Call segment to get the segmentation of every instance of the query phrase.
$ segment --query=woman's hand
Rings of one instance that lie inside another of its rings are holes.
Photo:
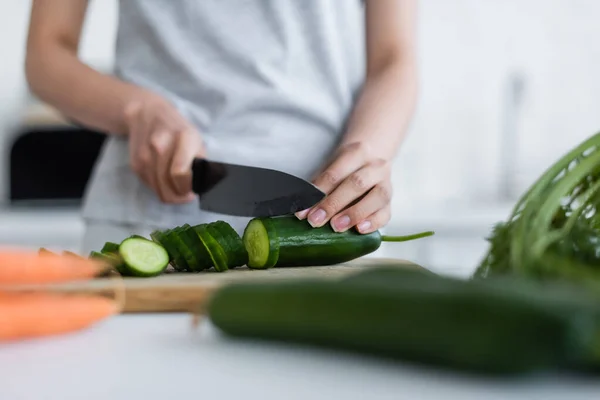
[[[168,203],[185,203],[193,200],[191,168],[192,162],[195,157],[204,157],[205,151],[201,135],[172,105],[160,99],[150,98],[146,101],[139,101],[128,105],[125,110],[126,122],[128,129],[131,167],[144,183],[156,192],[161,201]]]
[[[390,162],[373,155],[366,144],[355,142],[341,148],[336,155],[335,160],[312,182],[327,195],[321,202],[310,209],[297,213],[296,216],[301,219],[307,218],[312,227],[319,227],[329,222],[335,231],[342,232],[354,227],[361,233],[370,233],[382,227],[388,223],[391,217],[390,202],[392,194],[392,186],[390,178]]]

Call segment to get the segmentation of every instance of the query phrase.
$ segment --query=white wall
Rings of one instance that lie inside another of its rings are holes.
[[[600,101],[600,47],[595,39],[600,36],[600,26],[595,18],[600,11],[600,2],[593,0],[485,0],[421,0],[420,27],[421,74],[422,88],[418,114],[410,137],[398,162],[400,177],[409,184],[403,189],[412,191],[416,197],[439,204],[454,202],[488,202],[497,198],[501,166],[498,152],[503,136],[502,129],[506,87],[510,74],[514,72],[522,74],[525,80],[525,90],[518,122],[518,151],[512,159],[516,171],[516,191],[520,193],[551,162],[569,147],[600,129],[600,113],[596,112]]]

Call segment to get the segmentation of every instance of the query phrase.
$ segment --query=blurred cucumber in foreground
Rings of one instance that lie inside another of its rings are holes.
[[[598,364],[600,357],[600,304],[597,298],[566,286],[549,286],[534,282],[501,278],[482,281],[463,281],[419,271],[380,268],[355,275],[338,282],[314,280],[271,283],[242,283],[226,286],[215,293],[206,311],[213,324],[227,335],[337,348],[390,358],[487,373],[519,373],[563,367],[586,368]]]

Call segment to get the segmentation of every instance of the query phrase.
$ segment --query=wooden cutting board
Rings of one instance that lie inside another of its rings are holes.
[[[313,278],[330,279],[336,279],[377,266],[391,266],[401,268],[423,268],[418,265],[405,260],[384,258],[362,258],[347,263],[330,266],[315,267],[276,268],[265,270],[252,270],[245,267],[233,269],[223,273],[214,272],[186,273],[167,273],[157,277],[149,278],[106,278],[83,282],[55,285],[49,287],[45,286],[44,290],[73,293],[99,294],[112,296],[119,291],[124,297],[123,313],[166,312],[187,312],[198,309],[209,297],[213,291],[225,285],[237,282],[268,282],[284,280]],[[21,289],[33,289],[30,287]]]

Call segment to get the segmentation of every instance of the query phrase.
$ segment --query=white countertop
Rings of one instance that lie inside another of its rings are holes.
[[[135,399],[164,400],[170,397],[182,399],[312,399],[342,399],[346,400],[406,399],[419,400],[436,399],[485,400],[529,399],[559,400],[600,399],[600,379],[570,376],[565,374],[507,380],[478,378],[449,372],[431,370],[343,353],[305,349],[277,344],[233,340],[223,337],[206,321],[197,332],[190,329],[190,316],[181,314],[119,316],[83,332],[54,338],[0,345],[0,400],[130,400]]]

